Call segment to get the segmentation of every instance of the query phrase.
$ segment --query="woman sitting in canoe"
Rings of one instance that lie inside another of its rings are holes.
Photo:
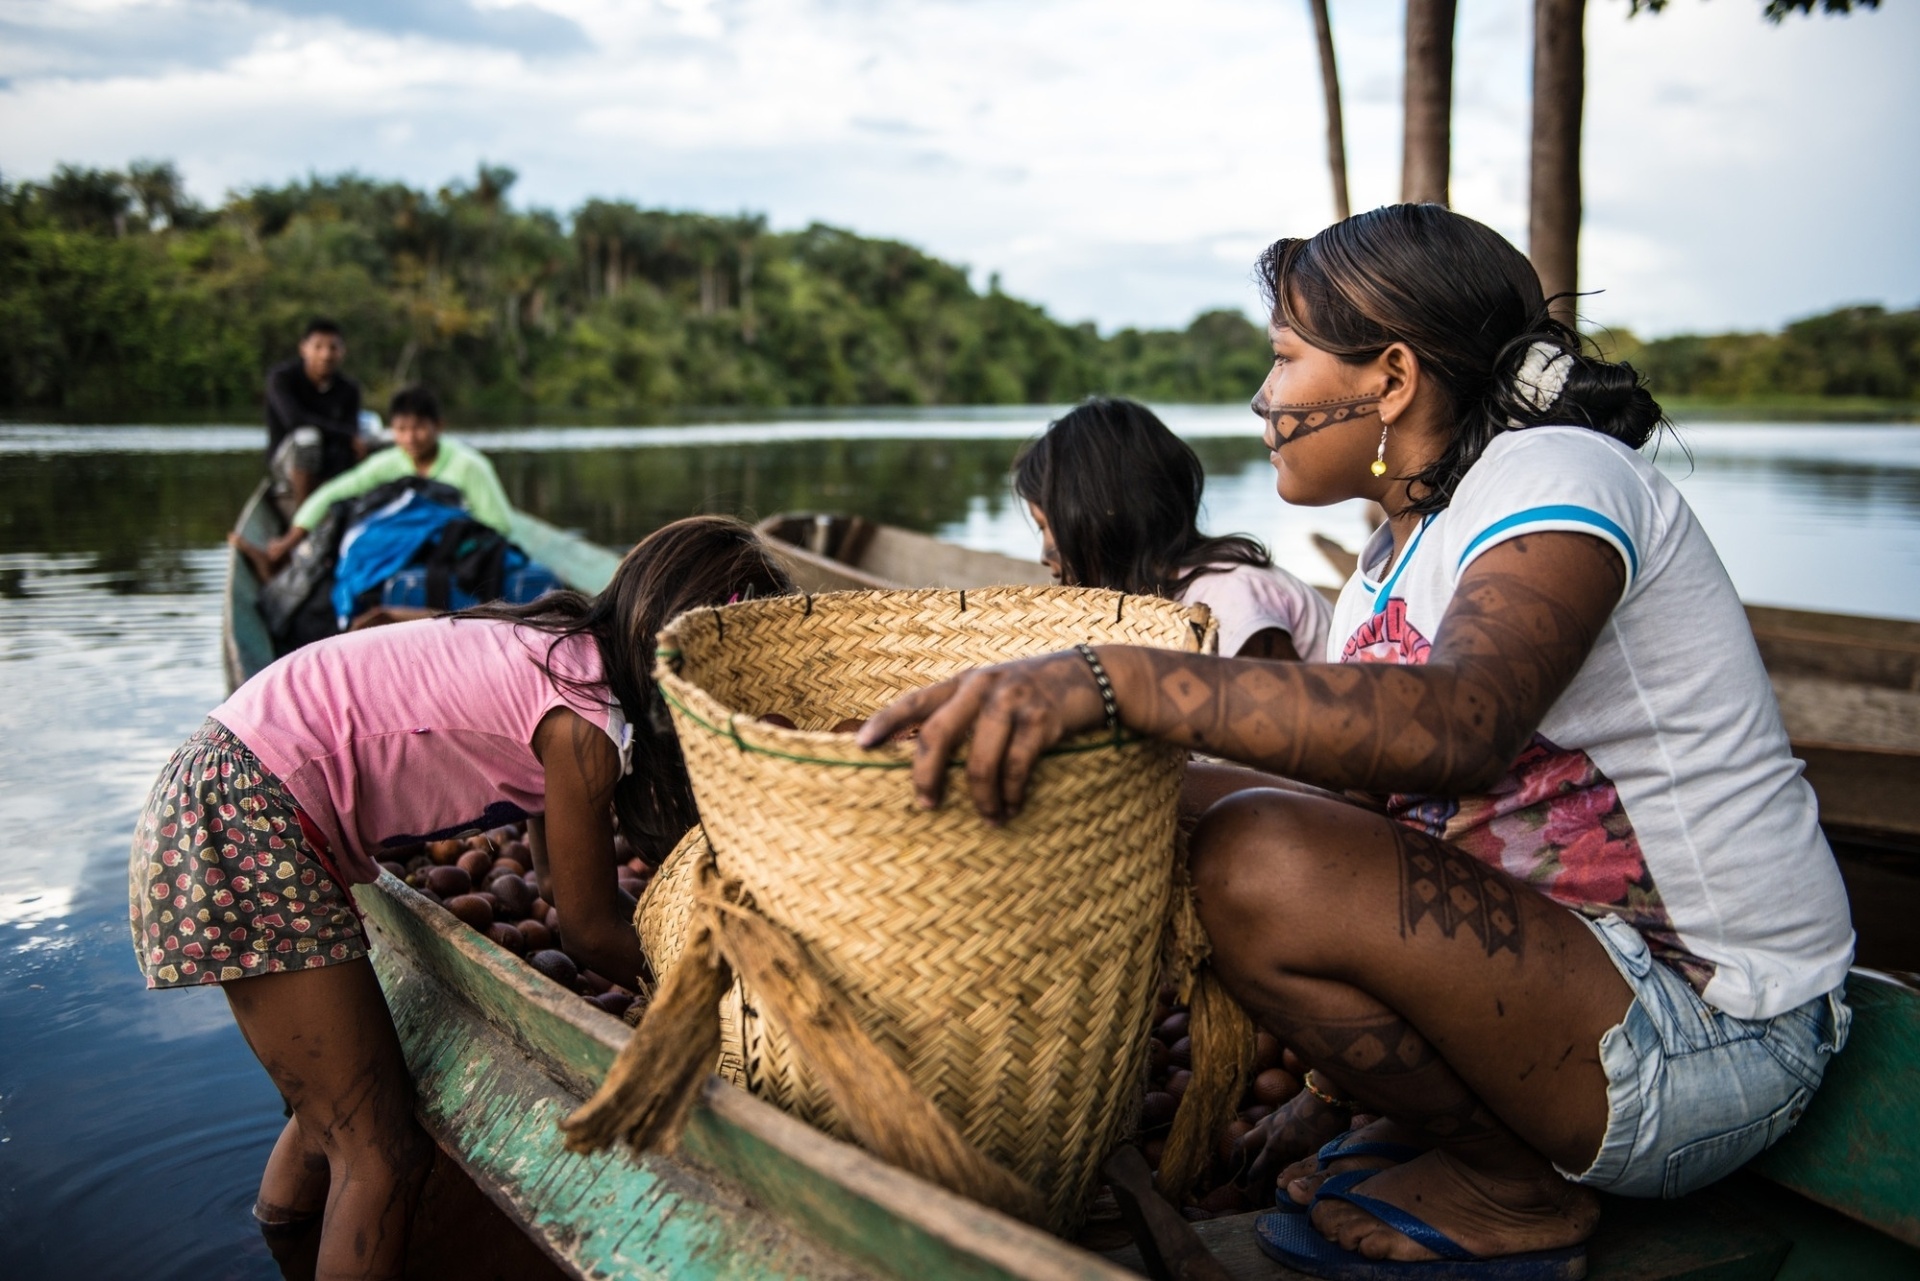
[[[1198,456],[1146,407],[1126,399],[1091,399],[1065,414],[1023,451],[1013,467],[1013,484],[1043,534],[1043,560],[1061,583],[1160,596],[1190,604],[1207,604],[1219,623],[1219,652],[1249,658],[1322,658],[1331,616],[1325,601],[1312,587],[1273,563],[1266,549],[1246,535],[1207,537],[1196,527],[1205,478]]]
[[[378,878],[382,850],[477,832],[529,817],[535,849],[545,849],[551,897],[565,922],[565,948],[585,967],[632,986],[643,960],[616,886],[613,819],[641,853],[657,859],[697,820],[684,766],[670,732],[655,731],[653,669],[656,632],[679,611],[790,590],[786,576],[748,526],[712,516],[667,525],[632,549],[598,597],[556,592],[526,606],[498,606],[324,640],[283,658],[243,685],[174,755],[154,786],[134,838],[130,871],[133,943],[150,988],[221,983],[244,1036],[292,1108],[263,1176],[256,1215],[269,1226],[309,1218],[325,1205],[317,1273],[323,1277],[399,1277],[412,1205],[432,1147],[414,1120],[411,1083],[348,888]]]
[[[1452,1277],[1497,1257],[1500,1277],[1573,1275],[1600,1210],[1594,1191],[1675,1197],[1727,1175],[1791,1129],[1849,1029],[1843,984],[1853,947],[1846,897],[1740,604],[1711,544],[1676,489],[1640,454],[1661,414],[1630,368],[1595,359],[1549,311],[1528,261],[1490,229],[1435,205],[1398,205],[1349,219],[1307,240],[1280,240],[1261,258],[1275,362],[1256,400],[1284,499],[1312,505],[1368,497],[1388,511],[1334,610],[1334,663],[1270,664],[1107,646],[990,667],[902,697],[867,723],[865,744],[920,722],[913,778],[922,805],[939,804],[947,759],[970,737],[964,784],[990,820],[1017,816],[1036,757],[1064,737],[1113,723],[1297,781],[1233,793],[1207,811],[1192,839],[1192,874],[1218,973],[1245,1007],[1310,1066],[1309,1093],[1265,1124],[1270,1152],[1301,1153],[1344,1128],[1348,1108],[1381,1118],[1293,1166],[1257,1232],[1267,1252],[1304,1272],[1418,1276],[1448,1258]]]

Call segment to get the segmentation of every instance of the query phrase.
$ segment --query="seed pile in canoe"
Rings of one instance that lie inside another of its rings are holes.
[[[1270,1033],[1258,1032],[1255,1057],[1237,1115],[1216,1133],[1213,1159],[1194,1185],[1193,1202],[1182,1210],[1190,1220],[1243,1212],[1254,1208],[1245,1189],[1234,1182],[1243,1167],[1237,1144],[1255,1125],[1301,1091],[1298,1062]],[[1172,987],[1162,987],[1157,1000],[1149,1046],[1149,1074],[1140,1125],[1140,1148],[1150,1167],[1157,1172],[1173,1117],[1192,1075],[1187,1009],[1175,1001]]]
[[[557,909],[541,896],[523,826],[511,825],[464,839],[429,843],[404,860],[383,861],[383,867],[498,945],[526,959],[541,974],[614,1015],[635,1023],[643,1006],[634,992],[590,970],[581,970],[561,948],[562,926]],[[621,835],[615,835],[617,874],[627,916],[654,872]]]

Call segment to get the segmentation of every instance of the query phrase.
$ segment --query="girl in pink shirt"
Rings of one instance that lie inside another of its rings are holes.
[[[347,887],[377,879],[384,851],[526,821],[536,854],[544,854],[543,886],[566,922],[565,947],[579,964],[632,985],[643,961],[615,882],[614,824],[643,855],[658,860],[697,819],[684,766],[651,682],[656,633],[678,612],[791,589],[785,574],[750,528],[730,518],[698,517],[664,527],[630,551],[598,597],[555,592],[530,605],[482,609],[336,637],[295,651],[246,682],[175,754],[156,782],[134,838],[130,868],[132,940],[150,988],[221,983],[243,1033],[293,1112],[267,1165],[255,1214],[267,1225],[309,1218],[325,1204],[317,1272],[328,1277],[400,1275],[411,1208],[433,1149],[414,1119],[411,1083]]]

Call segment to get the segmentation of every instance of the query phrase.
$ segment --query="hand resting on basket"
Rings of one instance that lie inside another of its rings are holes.
[[[1020,812],[1034,765],[1045,751],[1064,738],[1102,726],[1107,714],[1089,662],[1071,650],[973,670],[899,697],[868,720],[856,739],[862,747],[873,748],[918,725],[912,773],[917,802],[924,808],[937,808],[943,797],[948,766],[959,747],[971,737],[966,763],[967,789],[978,810],[990,823],[1001,824]]]
[[[1119,723],[1127,730],[1320,788],[1456,796],[1482,793],[1497,784],[1586,659],[1625,587],[1627,564],[1610,544],[1584,533],[1550,532],[1502,542],[1467,565],[1424,663],[1277,663],[1118,645],[1092,650],[1110,678]],[[1106,713],[1092,667],[1079,652],[1068,651],[980,669],[900,697],[870,719],[857,742],[871,748],[917,722],[923,724],[912,767],[918,803],[930,808],[940,804],[946,766],[971,731],[966,769],[969,792],[983,816],[1000,823],[1019,811],[1035,761],[1062,738],[1102,726]]]

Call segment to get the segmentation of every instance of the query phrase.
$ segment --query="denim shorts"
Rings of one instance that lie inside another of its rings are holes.
[[[1609,1120],[1593,1164],[1583,1173],[1561,1170],[1566,1177],[1599,1190],[1639,1197],[1679,1197],[1730,1174],[1783,1137],[1799,1121],[1831,1058],[1845,1045],[1852,1018],[1843,987],[1770,1019],[1741,1020],[1712,1008],[1677,972],[1653,959],[1642,936],[1622,919],[1611,915],[1597,920],[1583,917],[1633,991],[1634,999],[1621,1023],[1605,1032],[1598,1047],[1608,1081]]]

